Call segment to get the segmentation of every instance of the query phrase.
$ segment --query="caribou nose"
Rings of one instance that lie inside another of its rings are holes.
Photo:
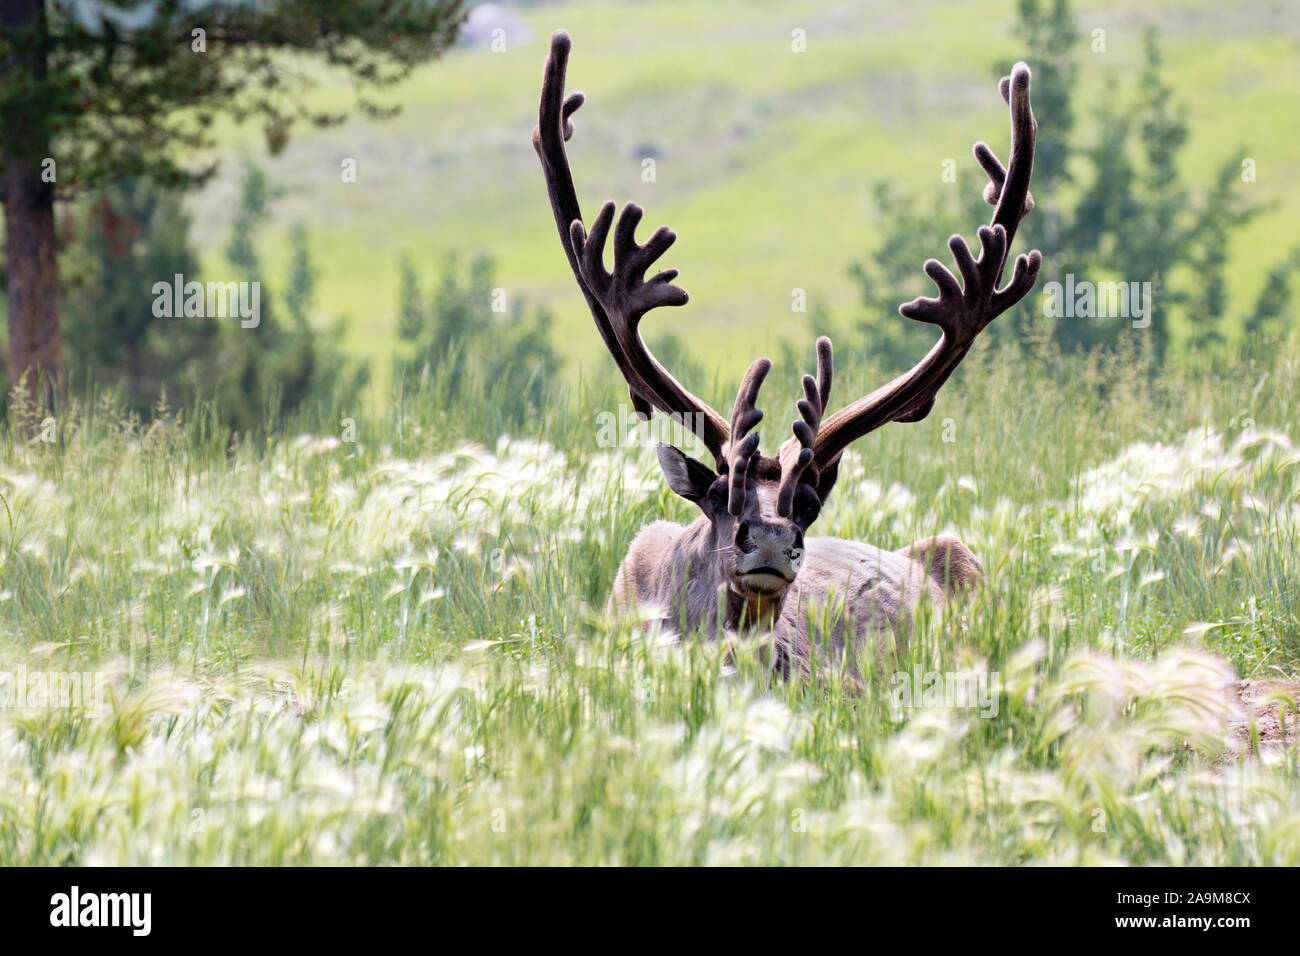
[[[760,523],[752,525],[743,521],[737,531],[736,539],[737,547],[742,553],[741,570],[746,573],[764,571],[774,572],[792,579],[801,558],[803,544],[802,535],[798,530]]]

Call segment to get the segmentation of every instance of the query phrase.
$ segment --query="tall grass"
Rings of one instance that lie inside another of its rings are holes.
[[[989,581],[966,605],[923,615],[901,662],[881,668],[863,698],[771,679],[752,643],[727,646],[605,620],[604,599],[628,541],[648,519],[692,516],[662,485],[649,447],[597,448],[593,409],[614,407],[622,394],[609,380],[579,384],[510,436],[501,435],[502,396],[481,383],[471,400],[453,402],[426,379],[350,426],[323,415],[235,439],[210,411],[166,415],[146,426],[89,400],[58,418],[55,442],[10,437],[0,455],[0,672],[102,672],[109,686],[104,708],[13,706],[0,710],[0,863],[1300,863],[1300,807],[1295,744],[1236,751],[1227,727],[1243,719],[1229,689],[1238,677],[1295,676],[1300,655],[1300,435],[1296,435],[1299,349],[1293,342],[1226,366],[1193,362],[1151,377],[1137,352],[1092,362],[976,349],[925,423],[891,426],[857,444],[816,531],[894,547],[950,529],[979,553]],[[892,670],[998,675],[996,716],[961,708],[896,706],[888,682]],[[800,369],[779,367],[766,386],[767,445],[780,440]],[[843,399],[876,381],[877,370],[844,369],[836,388]]]

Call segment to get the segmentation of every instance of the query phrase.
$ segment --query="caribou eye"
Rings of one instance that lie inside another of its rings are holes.
[[[714,483],[710,488],[707,494],[707,498],[713,507],[719,509],[725,509],[727,504],[728,488],[727,484],[722,481]]]

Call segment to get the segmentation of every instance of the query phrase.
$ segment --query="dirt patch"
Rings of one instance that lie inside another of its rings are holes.
[[[1300,701],[1300,681],[1270,680],[1242,680],[1232,686],[1233,694],[1240,707],[1240,714],[1228,723],[1232,745],[1230,758],[1237,759],[1250,754],[1256,749],[1251,736],[1252,719],[1258,739],[1258,749],[1261,756],[1294,749],[1300,739],[1300,719],[1296,712],[1296,706]],[[1279,702],[1279,695],[1285,695],[1286,700]]]

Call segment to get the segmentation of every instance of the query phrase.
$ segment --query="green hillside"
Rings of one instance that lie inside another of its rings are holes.
[[[1005,113],[992,79],[1018,57],[1034,58],[1014,38],[1012,2],[928,2],[818,3],[796,11],[787,3],[558,3],[520,9],[532,36],[503,52],[463,47],[392,92],[402,114],[382,123],[355,118],[338,128],[299,131],[283,154],[271,160],[255,128],[224,129],[221,173],[192,203],[206,267],[218,271],[242,156],[262,163],[283,195],[262,249],[272,279],[287,268],[286,236],[295,220],[308,225],[320,270],[319,320],[350,317],[350,345],[387,372],[395,325],[399,258],[405,253],[421,266],[428,285],[446,252],[489,253],[507,292],[553,309],[559,346],[573,359],[594,359],[600,346],[561,255],[530,139],[548,33],[561,25],[575,36],[569,85],[589,92],[571,154],[586,215],[607,197],[645,205],[647,227],[668,221],[681,235],[670,255],[694,301],[684,311],[653,316],[654,326],[690,335],[702,349],[722,349],[727,372],[792,330],[805,337],[807,317],[791,313],[791,290],[797,287],[841,318],[856,309],[856,290],[845,268],[869,248],[874,218],[872,184],[884,178],[905,194],[980,188],[982,175],[968,153],[980,137],[1006,152]],[[1161,0],[1140,16],[1112,2],[1076,6],[1080,28],[1106,30],[1106,53],[1081,53],[1080,123],[1088,129],[1088,98],[1100,94],[1108,78],[1137,70],[1144,26],[1160,30],[1168,81],[1190,109],[1186,175],[1199,185],[1234,154],[1256,158],[1259,173],[1250,198],[1277,203],[1243,230],[1232,251],[1231,294],[1254,300],[1269,266],[1293,243],[1300,199],[1300,144],[1293,136],[1297,28],[1282,4],[1223,5],[1203,0]],[[357,159],[358,182],[343,183],[339,166],[345,156]],[[957,158],[958,183],[942,183],[939,164]],[[656,182],[641,182],[641,161],[656,156]],[[807,52],[791,52],[794,29],[806,30]],[[327,80],[315,95],[324,103],[339,91]],[[654,31],[635,29],[637,19],[656,24]]]

